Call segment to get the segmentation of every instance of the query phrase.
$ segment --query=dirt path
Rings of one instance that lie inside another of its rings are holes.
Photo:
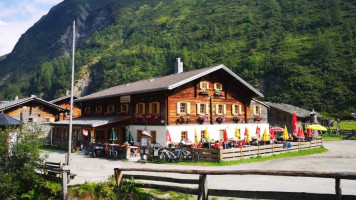
[[[214,169],[218,170],[229,169],[257,169],[280,170],[310,170],[340,172],[356,172],[356,140],[348,141],[326,142],[323,144],[330,151],[323,154],[316,154],[308,156],[278,159],[263,162],[242,164],[230,166],[214,167],[191,166],[152,164],[148,163],[144,164],[133,161],[115,161],[102,158],[92,158],[85,156],[82,152],[71,154],[71,171],[79,175],[69,184],[80,184],[86,181],[92,182],[105,181],[113,174],[113,169],[117,167],[130,167],[182,169]],[[297,192],[320,193],[327,193],[334,194],[334,179],[316,178],[286,177],[268,176],[234,176],[228,175],[226,176],[208,176],[208,182],[209,188],[220,189],[230,189],[258,191],[284,191]],[[342,180],[341,185],[343,194],[349,194],[356,195],[356,181]],[[49,153],[49,161],[59,162],[60,161],[64,162],[64,152],[56,152]],[[184,175],[176,175],[159,173],[160,176],[168,176],[179,177]],[[192,178],[199,176],[192,175],[188,175]],[[187,179],[187,174],[183,176]]]

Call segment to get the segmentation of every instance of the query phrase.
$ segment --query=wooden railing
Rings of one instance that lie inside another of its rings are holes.
[[[153,184],[135,183],[136,187],[150,188],[174,191],[185,193],[198,195],[198,200],[204,200],[208,199],[208,196],[218,196],[244,198],[293,199],[324,199],[356,199],[356,196],[350,195],[346,195],[342,196],[340,184],[340,179],[356,180],[356,172],[328,172],[306,171],[286,171],[264,170],[194,170],[172,169],[159,169],[137,168],[116,168],[114,169],[117,185],[120,189],[122,187],[123,179],[131,179],[131,176],[135,180],[142,180],[166,182],[184,184],[198,184],[198,189],[194,189],[186,187],[176,186],[172,186],[164,184]],[[335,179],[335,195],[329,194],[300,193],[290,192],[273,192],[224,190],[216,190],[208,189],[207,175],[258,175],[279,176],[302,177],[327,178],[331,178]],[[180,179],[167,177],[144,175],[136,175],[124,174],[125,171],[138,172],[174,173],[199,175],[199,179]]]
[[[265,156],[275,154],[283,153],[291,151],[296,151],[304,149],[316,148],[322,146],[322,139],[317,139],[319,140],[310,141],[288,142],[288,141],[283,144],[273,144],[254,146],[250,146],[238,148],[224,149],[188,149],[194,152],[199,152],[201,161],[223,161],[238,160],[244,158],[254,157],[261,156]]]

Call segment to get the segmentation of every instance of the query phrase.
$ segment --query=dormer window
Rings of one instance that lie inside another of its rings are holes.
[[[102,114],[102,107],[101,106],[97,106],[95,110],[95,114],[98,115]]]
[[[214,90],[221,90],[219,91],[223,90],[222,84],[220,83],[214,83]]]
[[[199,88],[200,90],[199,94],[208,94],[209,87],[209,83],[206,81],[201,81],[200,84]]]

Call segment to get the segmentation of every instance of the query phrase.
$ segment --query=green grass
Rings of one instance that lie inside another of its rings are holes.
[[[356,122],[355,120],[353,121],[341,121],[340,124],[340,128],[343,130],[356,130]],[[334,127],[332,128],[336,129],[337,125],[337,124],[336,120],[334,123]]]
[[[156,189],[146,189],[145,191],[149,193],[151,195],[159,199],[179,200],[184,199],[186,200],[193,199],[193,195],[189,194],[187,194],[171,191],[164,191]]]
[[[289,152],[278,154],[274,154],[270,156],[262,156],[254,157],[243,159],[231,161],[212,162],[204,161],[200,161],[196,163],[186,162],[173,163],[169,162],[164,162],[164,164],[179,165],[184,165],[205,166],[224,166],[241,164],[246,163],[261,162],[282,158],[294,157],[301,156],[305,156],[313,154],[323,153],[328,152],[328,149],[327,149],[322,146],[322,147],[297,151]],[[156,161],[148,161],[154,163],[159,163]]]

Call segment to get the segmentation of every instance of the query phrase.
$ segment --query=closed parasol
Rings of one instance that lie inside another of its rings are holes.
[[[235,137],[238,139],[240,139],[240,133],[238,128],[236,126],[235,133]]]
[[[262,136],[261,140],[265,142],[269,141],[270,139],[268,136],[267,128],[265,128],[265,130]]]
[[[195,143],[199,143],[198,136],[196,128],[195,129]]]
[[[307,135],[308,137],[312,137],[312,134],[311,129],[308,129]]]
[[[204,135],[206,140],[209,142],[210,140],[210,138],[207,126],[206,125],[205,135]]]
[[[275,135],[273,130],[270,130],[270,140],[274,140],[275,139]]]
[[[297,117],[295,112],[293,112],[292,124],[293,130],[293,135],[296,137],[298,133],[297,124]]]
[[[252,141],[251,137],[250,136],[248,128],[246,126],[245,132],[246,138],[246,142],[249,143]]]
[[[168,128],[166,131],[166,141],[167,143],[171,143],[172,142],[170,134]]]
[[[117,134],[116,133],[114,129],[113,128],[110,136],[110,139],[108,140],[114,141],[118,140]]]
[[[227,130],[225,128],[224,133],[224,142],[228,142],[229,141],[227,133]]]
[[[131,133],[131,131],[129,131],[128,135],[125,141],[126,142],[127,142],[132,145],[133,145],[134,141],[133,137]]]
[[[288,130],[287,132],[287,128],[285,125],[284,131],[282,137],[283,140],[288,140],[289,139]]]
[[[304,139],[305,138],[304,133],[301,127],[299,127],[298,131],[297,138],[302,139]]]

